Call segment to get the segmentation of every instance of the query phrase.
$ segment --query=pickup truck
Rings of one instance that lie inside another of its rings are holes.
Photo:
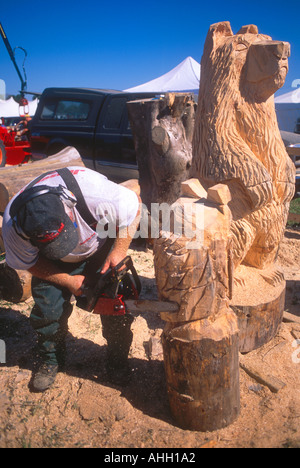
[[[79,88],[46,88],[40,97],[37,110],[30,124],[31,140],[31,148],[33,159],[37,159],[55,154],[68,146],[73,146],[78,150],[86,166],[99,172],[116,182],[120,182],[133,178],[138,178],[138,170],[132,135],[128,119],[126,101],[153,98],[156,93],[132,93],[110,90],[103,90]]]

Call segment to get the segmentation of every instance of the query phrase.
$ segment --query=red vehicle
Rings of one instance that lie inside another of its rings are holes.
[[[18,137],[17,133],[17,128],[9,129],[1,124],[0,129],[0,167],[7,165],[16,165],[27,162],[31,154],[30,142],[22,139],[22,137]]]
[[[0,123],[0,167],[7,165],[16,165],[27,161],[30,154],[30,141],[22,139],[22,135],[19,135],[18,129],[13,127],[6,127]],[[27,86],[27,82],[24,64],[27,54],[26,50],[21,47],[16,47],[13,51],[3,28],[2,24],[0,22],[0,34],[19,77],[21,82],[21,94],[22,98],[20,104],[20,110],[23,106],[25,108],[28,102],[24,96]],[[19,69],[15,59],[15,49],[20,49],[24,52],[25,56],[23,67],[24,79]],[[22,114],[26,114],[26,112],[22,112]]]

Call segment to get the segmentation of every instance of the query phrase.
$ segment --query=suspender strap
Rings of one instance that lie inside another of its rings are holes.
[[[84,221],[91,227],[97,223],[97,221],[90,211],[83,196],[79,185],[76,179],[68,168],[63,168],[56,171],[61,177],[64,181],[67,187],[75,196],[77,200],[76,207]]]

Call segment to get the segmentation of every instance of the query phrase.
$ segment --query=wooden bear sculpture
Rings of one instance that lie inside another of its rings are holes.
[[[273,95],[284,83],[288,71],[289,43],[274,41],[268,36],[259,33],[255,25],[243,26],[235,36],[228,21],[211,25],[208,33],[201,63],[201,80],[193,141],[192,175],[200,179],[205,189],[219,182],[228,186],[231,196],[229,205],[233,218],[231,224],[231,250],[235,271],[235,287],[231,304],[239,317],[240,337],[240,350],[249,352],[274,336],[281,320],[284,305],[285,285],[283,275],[275,262],[288,217],[289,205],[295,191],[295,166],[287,153],[278,128]]]
[[[284,83],[288,69],[289,43],[274,41],[268,36],[259,34],[256,25],[243,26],[235,36],[228,22],[211,25],[206,41],[201,66],[201,80],[193,143],[193,165],[192,174],[200,179],[205,188],[220,182],[228,185],[232,198],[229,206],[233,215],[232,230],[234,264],[238,265],[242,263],[261,269],[273,264],[281,241],[287,220],[289,205],[294,193],[295,179],[295,168],[285,149],[278,127],[274,104],[273,95]]]

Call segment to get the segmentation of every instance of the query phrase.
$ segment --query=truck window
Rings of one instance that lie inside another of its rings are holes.
[[[79,121],[87,120],[89,113],[91,105],[87,102],[64,100],[58,101],[50,101],[46,102],[42,110],[41,115],[41,120],[81,120]]]
[[[109,105],[107,106],[107,110],[104,121],[103,126],[104,128],[109,129],[118,129],[120,128],[125,107],[127,100],[126,98],[113,97],[110,101]]]

